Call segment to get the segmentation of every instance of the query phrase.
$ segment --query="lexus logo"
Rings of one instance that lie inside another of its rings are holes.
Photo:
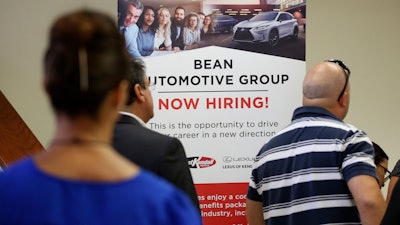
[[[223,158],[223,162],[227,163],[236,162],[254,162],[255,157],[238,157],[228,156],[224,156]]]

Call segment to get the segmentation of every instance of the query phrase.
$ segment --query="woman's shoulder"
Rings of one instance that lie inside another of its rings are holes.
[[[147,190],[143,190],[146,191],[156,191],[162,189],[166,192],[173,192],[174,190],[174,186],[173,186],[164,179],[159,177],[151,172],[145,169],[141,169],[138,175],[138,176],[133,179],[136,183],[133,185],[140,186],[149,186]]]
[[[156,175],[151,172],[142,168],[138,175],[134,180],[134,183],[132,183],[136,188],[139,187],[143,188],[142,190],[142,194],[148,194],[153,196],[157,196],[158,202],[167,201],[171,201],[171,198],[176,199],[184,198],[186,197],[181,190],[176,187],[164,179]]]
[[[201,219],[198,210],[194,206],[192,202],[189,198],[185,193],[162,178],[161,178],[146,170],[142,169],[139,175],[136,180],[135,188],[138,188],[142,190],[140,194],[141,197],[136,198],[136,201],[141,201],[137,198],[142,198],[146,200],[142,205],[143,208],[149,207],[154,209],[157,213],[157,218],[176,218],[175,222],[176,221],[183,225],[188,223],[193,224],[201,224]]]

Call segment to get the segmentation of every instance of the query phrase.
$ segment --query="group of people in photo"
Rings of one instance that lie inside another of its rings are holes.
[[[151,6],[143,5],[139,0],[121,0],[118,5],[119,6],[118,21],[121,33],[124,35],[127,48],[130,54],[135,57],[141,57],[150,56],[155,51],[170,51],[177,52],[183,50],[187,50],[199,48],[207,45],[209,35],[213,33],[214,29],[213,18],[213,14],[206,15],[204,12],[186,12],[185,8],[178,5],[172,13],[167,7],[161,7],[157,9]]]

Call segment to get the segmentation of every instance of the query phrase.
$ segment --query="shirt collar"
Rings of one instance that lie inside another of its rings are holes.
[[[147,127],[143,120],[141,119],[137,116],[131,113],[123,111],[118,112],[122,115],[130,116],[131,117],[137,120],[143,127]]]
[[[326,109],[321,107],[315,106],[303,106],[296,109],[293,114],[292,120],[298,119],[304,117],[323,117],[337,120],[343,122],[342,120],[337,117],[332,113]]]

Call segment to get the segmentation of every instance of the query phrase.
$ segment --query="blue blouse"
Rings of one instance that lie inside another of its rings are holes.
[[[170,184],[147,171],[141,170],[139,174],[130,179],[116,182],[98,182],[78,181],[60,178],[45,173],[38,169],[30,157],[0,172],[0,224],[26,224],[35,225],[52,224],[65,225],[69,224],[80,225],[179,225],[201,225],[200,213],[195,208],[193,204],[185,194]]]
[[[139,31],[137,41],[139,51],[142,57],[143,56],[147,56],[151,55],[154,49],[154,45],[155,31],[151,29],[150,29],[147,31],[142,28],[140,28]]]

